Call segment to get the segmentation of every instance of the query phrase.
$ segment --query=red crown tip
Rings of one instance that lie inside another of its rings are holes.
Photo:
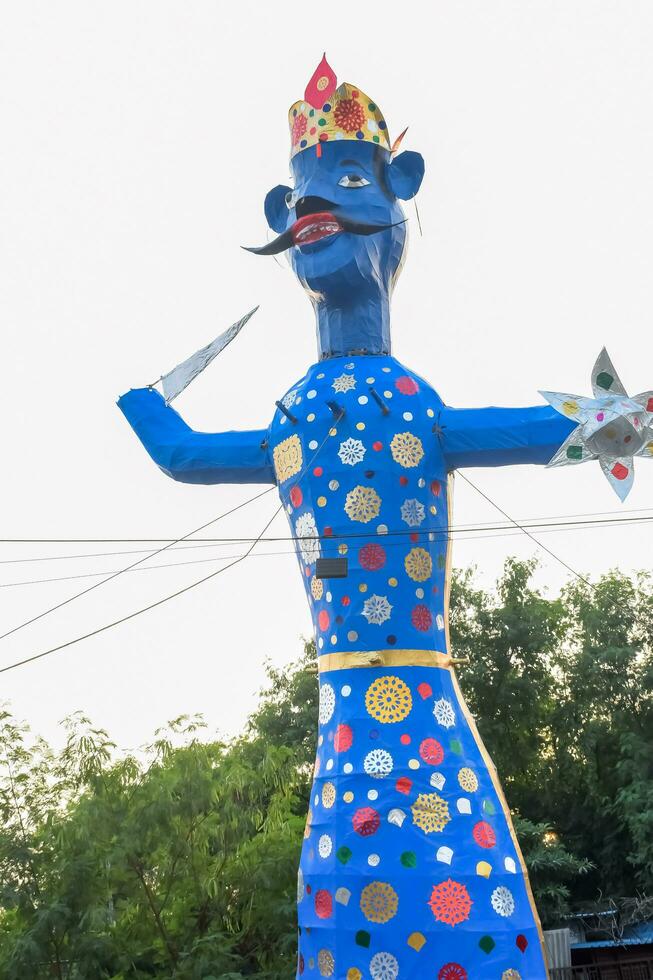
[[[326,60],[326,53],[324,53],[321,61],[311,78],[306,88],[304,98],[313,108],[321,108],[324,103],[333,92],[337,86],[337,79],[333,70]]]

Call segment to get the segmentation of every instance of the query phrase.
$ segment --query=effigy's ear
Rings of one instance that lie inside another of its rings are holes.
[[[416,151],[404,151],[396,156],[386,168],[386,180],[391,190],[396,197],[405,201],[414,197],[419,190],[424,175],[425,165],[423,157]]]
[[[286,195],[291,193],[291,188],[285,185],[278,185],[270,190],[266,196],[264,204],[264,210],[266,218],[271,229],[277,233],[282,233],[286,229],[288,213],[288,209],[286,203]]]

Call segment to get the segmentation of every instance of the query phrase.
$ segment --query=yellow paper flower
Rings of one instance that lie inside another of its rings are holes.
[[[422,582],[428,579],[432,572],[432,561],[428,552],[424,548],[416,547],[409,552],[404,561],[405,569],[409,577],[415,581]]]
[[[312,595],[315,600],[319,600],[323,597],[324,588],[323,581],[314,576],[313,576],[311,580],[311,591]]]
[[[307,816],[304,832],[304,839],[308,839],[310,835],[311,831],[312,821],[313,816],[311,808],[309,809]]]
[[[379,678],[372,683],[366,693],[365,703],[368,713],[380,723],[393,723],[401,721],[409,714],[412,708],[412,698],[409,687],[399,678],[395,676],[387,675]]]
[[[398,907],[398,897],[391,885],[378,881],[373,881],[364,888],[361,894],[360,905],[362,912],[369,921],[376,923],[386,923],[396,915]]]
[[[458,780],[462,789],[467,792],[475,792],[478,788],[478,779],[475,773],[470,768],[464,767],[458,772]]]
[[[404,432],[395,434],[392,440],[390,446],[393,459],[404,468],[411,468],[417,466],[424,455],[423,445],[420,439],[416,436],[409,432]]]
[[[274,466],[278,481],[282,483],[290,478],[300,472],[303,462],[301,443],[298,435],[293,435],[278,444],[273,451],[273,458]]]
[[[353,521],[357,521],[363,523],[367,523],[378,516],[381,505],[381,499],[375,490],[371,487],[359,485],[350,491],[347,495],[344,509],[349,518]]]
[[[428,834],[442,831],[451,818],[447,802],[436,794],[420,794],[415,801],[411,808],[414,824]]]

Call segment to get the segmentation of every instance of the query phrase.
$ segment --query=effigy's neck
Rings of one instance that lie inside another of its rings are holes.
[[[341,301],[323,298],[313,299],[317,324],[318,355],[319,359],[357,354],[391,354],[390,325],[390,306],[388,297],[371,290],[367,292],[357,288],[355,298],[344,294]]]

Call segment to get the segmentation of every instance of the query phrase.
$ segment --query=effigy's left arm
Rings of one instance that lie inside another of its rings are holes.
[[[548,405],[520,408],[487,407],[483,408],[454,408],[444,405],[439,414],[436,430],[449,469],[520,464],[548,464],[577,424],[561,415]]]

